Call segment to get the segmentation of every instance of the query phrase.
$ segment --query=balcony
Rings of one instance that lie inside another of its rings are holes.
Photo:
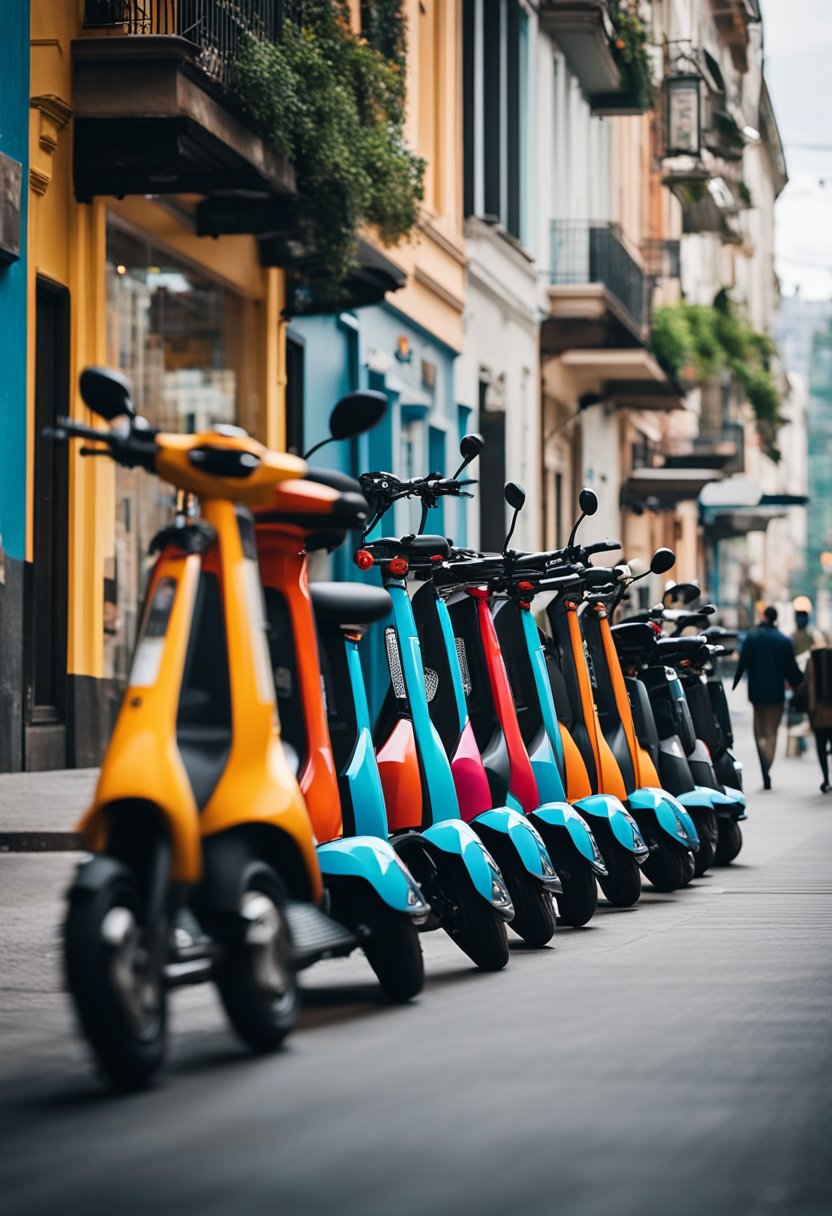
[[[74,82],[74,173],[76,194],[80,201],[90,201],[95,195],[200,194],[223,200],[201,214],[200,230],[211,235],[243,231],[262,235],[288,228],[287,203],[295,194],[294,172],[238,111],[229,92],[239,42],[246,34],[279,38],[287,0],[178,0],[86,0],[83,24],[89,35],[72,43]]]
[[[664,469],[685,470],[696,468],[715,470],[724,475],[742,472],[744,468],[744,430],[740,423],[727,423],[719,430],[712,433],[702,433],[689,439],[672,440],[662,448]]]
[[[633,346],[640,343],[646,334],[649,305],[648,281],[635,251],[628,247],[617,225],[601,222],[557,220],[551,223],[551,266],[549,295],[550,317],[560,323],[563,339],[570,345],[617,346]]]
[[[594,114],[642,114],[649,106],[649,79],[642,81],[637,72],[634,79],[628,79],[629,68],[623,65],[616,47],[616,23],[619,7],[618,0],[542,0],[539,12],[540,27],[558,43]]]
[[[734,66],[740,72],[748,71],[749,23],[761,21],[759,0],[711,0],[713,20],[720,37],[729,48]]]

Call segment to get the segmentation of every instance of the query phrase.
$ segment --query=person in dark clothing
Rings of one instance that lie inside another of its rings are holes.
[[[753,708],[753,729],[762,772],[764,789],[771,789],[771,769],[775,755],[777,734],[784,707],[786,682],[794,689],[803,682],[803,675],[797,665],[793,642],[776,627],[777,609],[770,606],[765,609],[759,625],[748,633],[742,647],[733,685],[735,689],[743,674],[748,673],[748,696]]]
[[[813,729],[822,776],[821,793],[828,793],[830,789],[829,754],[832,750],[832,648],[816,648],[811,651],[807,669],[808,699],[808,710],[810,722]]]

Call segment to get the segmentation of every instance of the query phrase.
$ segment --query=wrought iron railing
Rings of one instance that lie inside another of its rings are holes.
[[[192,43],[198,50],[197,62],[207,76],[222,86],[230,85],[240,40],[247,35],[274,40],[279,38],[283,22],[297,18],[301,8],[301,0],[85,0],[84,28],[110,29],[130,36],[155,35],[180,37]]]
[[[570,220],[556,220],[551,222],[551,282],[556,285],[603,284],[617,301],[627,312],[638,328],[646,326],[649,320],[649,302],[646,278],[642,267],[628,248],[618,226],[610,223]]]

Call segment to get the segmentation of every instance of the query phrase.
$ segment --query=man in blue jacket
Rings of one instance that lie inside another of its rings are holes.
[[[774,760],[778,728],[783,714],[786,682],[794,689],[803,682],[803,675],[797,665],[793,642],[776,627],[777,609],[771,606],[765,608],[761,621],[748,633],[742,647],[733,686],[736,687],[743,674],[748,673],[748,696],[753,708],[753,729],[762,772],[764,789],[771,789],[770,769]]]

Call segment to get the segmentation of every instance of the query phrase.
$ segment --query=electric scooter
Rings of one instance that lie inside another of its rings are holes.
[[[427,920],[431,908],[371,814],[365,821],[360,813],[345,825],[323,691],[318,641],[307,567],[308,552],[338,547],[350,529],[360,529],[366,521],[368,508],[358,484],[337,471],[309,470],[305,478],[277,486],[270,505],[255,512],[255,533],[269,629],[270,656],[283,730],[284,749],[299,781],[318,845],[318,856],[331,915],[361,936],[363,950],[387,995],[400,1002],[414,997],[423,987],[424,970],[417,928]],[[386,397],[379,393],[351,393],[337,404],[329,421],[333,439],[361,434],[377,423],[386,408]],[[377,610],[371,592],[357,605],[355,588],[341,584],[336,591],[350,614]]]
[[[521,807],[506,806],[503,798],[493,796],[475,735],[469,720],[459,655],[447,608],[432,576],[439,568],[436,562],[413,559],[409,574],[423,583],[411,600],[424,662],[430,717],[450,765],[462,818],[471,825],[495,857],[508,886],[516,912],[511,927],[528,945],[539,947],[548,943],[555,931],[556,910],[551,897],[561,894],[562,887],[537,825],[525,816]],[[442,496],[459,493],[462,486],[460,475],[482,449],[482,439],[476,435],[466,435],[459,446],[463,461],[451,479],[435,474],[409,482],[406,490],[399,486],[396,495],[419,498],[422,504],[421,535],[430,511]]]
[[[357,934],[323,913],[321,872],[307,809],[281,743],[250,509],[270,502],[280,484],[304,474],[304,461],[267,450],[238,427],[222,425],[199,435],[159,433],[134,411],[129,382],[116,371],[90,368],[81,375],[80,391],[88,407],[112,425],[104,429],[61,418],[49,437],[85,439],[82,455],[101,456],[153,473],[179,491],[179,508],[172,524],[158,534],[151,547],[158,555],[151,577],[129,680],[90,807],[78,827],[89,855],[80,863],[70,889],[64,935],[67,982],[82,1027],[101,1065],[118,1088],[144,1086],[162,1064],[166,1044],[168,988],[213,979],[236,1033],[260,1053],[278,1048],[296,1021],[299,1003],[295,969],[319,958],[348,953],[361,943]],[[186,508],[185,496],[199,496],[200,514]]]

